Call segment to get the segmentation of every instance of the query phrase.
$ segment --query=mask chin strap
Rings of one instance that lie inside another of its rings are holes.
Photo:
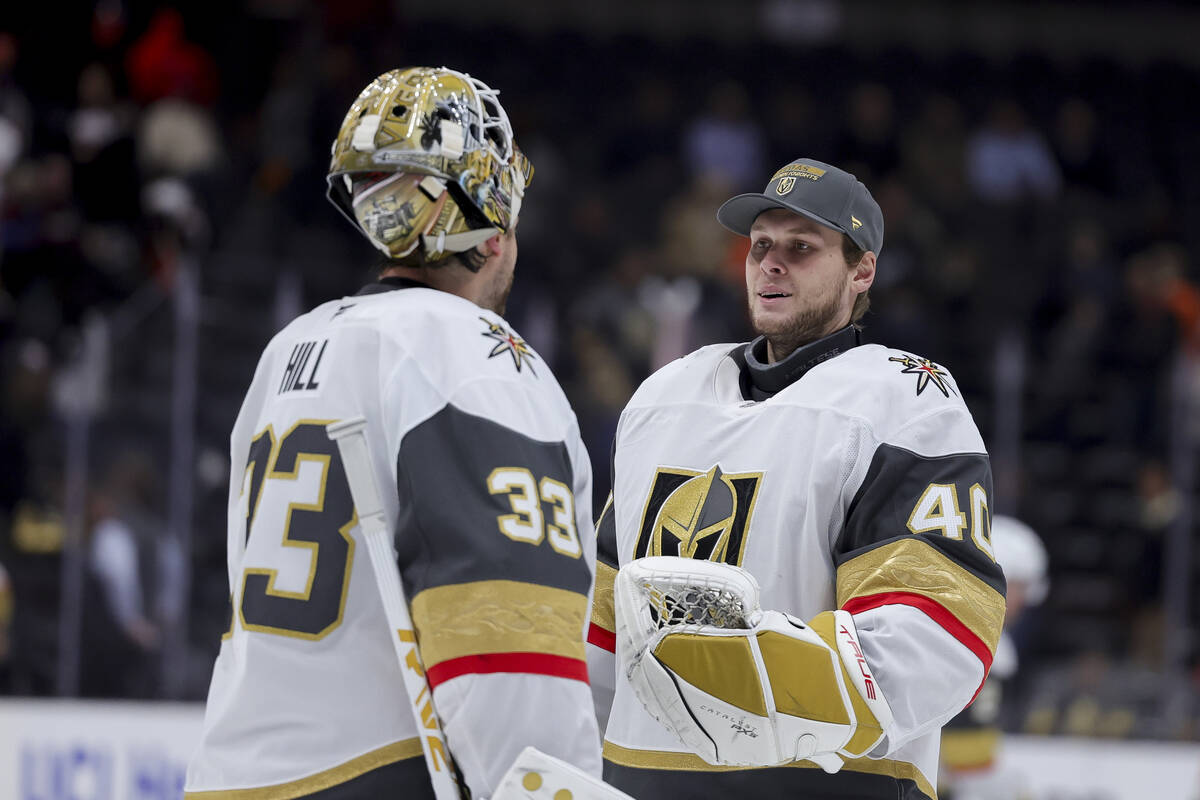
[[[453,253],[466,251],[483,243],[493,236],[501,232],[497,227],[485,227],[455,234],[448,234],[444,231],[439,232],[436,236],[421,234],[421,241],[429,258],[435,260],[446,253]]]

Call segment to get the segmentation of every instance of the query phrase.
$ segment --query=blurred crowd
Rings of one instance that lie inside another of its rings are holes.
[[[886,230],[866,338],[925,356],[952,369],[997,460],[998,506],[1037,528],[1049,551],[1053,587],[1046,603],[1013,633],[1029,678],[1007,721],[1018,730],[1200,738],[1183,715],[1168,726],[1152,716],[1168,693],[1180,709],[1197,703],[1190,677],[1162,688],[1163,653],[1171,636],[1163,617],[1166,535],[1191,500],[1180,492],[1176,447],[1192,433],[1186,406],[1197,388],[1171,382],[1175,363],[1200,347],[1200,291],[1191,255],[1200,243],[1200,150],[1190,110],[1200,104],[1200,72],[1170,63],[1132,66],[1101,59],[1067,64],[1034,52],[999,61],[954,51],[934,56],[899,47],[869,54],[828,43],[677,41],[408,21],[387,2],[253,3],[230,18],[199,3],[178,10],[101,1],[48,53],[47,15],[0,33],[0,384],[0,693],[43,695],[61,692],[60,609],[72,434],[82,419],[88,436],[82,519],[83,593],[78,692],[87,696],[162,697],[166,633],[179,625],[187,632],[176,696],[201,698],[227,613],[224,531],[228,433],[262,345],[292,315],[369,280],[376,256],[323,200],[327,150],[348,104],[370,77],[396,66],[431,62],[469,71],[497,87],[536,173],[522,212],[518,277],[507,316],[555,370],[572,400],[595,466],[595,509],[608,492],[608,450],[619,411],[641,378],[705,342],[745,340],[743,241],[716,225],[715,208],[733,192],[761,190],[775,167],[804,155],[849,168],[872,189],[885,214]],[[187,553],[166,527],[176,289],[185,270],[194,270],[200,287],[193,534]]]

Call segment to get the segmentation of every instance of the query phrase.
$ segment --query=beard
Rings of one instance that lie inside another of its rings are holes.
[[[514,272],[510,270],[506,274],[498,273],[488,287],[482,300],[481,305],[501,316],[505,313],[508,298],[512,288],[514,279]]]
[[[754,314],[753,299],[750,300],[750,314],[753,327],[757,333],[765,336],[770,346],[769,352],[773,361],[780,361],[802,346],[832,333],[842,309],[842,298],[845,287],[850,282],[850,273],[847,272],[845,280],[832,290],[815,299],[812,304],[784,320],[760,321]]]

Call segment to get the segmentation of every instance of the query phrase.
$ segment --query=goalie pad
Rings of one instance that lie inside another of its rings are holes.
[[[807,624],[789,615],[760,609],[758,584],[748,572],[732,565],[668,556],[638,559],[620,569],[614,586],[619,664],[644,708],[702,759],[715,765],[774,766],[808,758],[830,773],[840,770],[844,758],[860,758],[879,744],[893,716],[862,654],[851,615],[843,611],[823,612]]]
[[[506,773],[491,800],[561,800],[565,797],[575,800],[633,800],[633,798],[599,779],[566,762],[548,755],[533,747],[525,747]]]

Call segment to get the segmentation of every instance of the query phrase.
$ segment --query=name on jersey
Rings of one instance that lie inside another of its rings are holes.
[[[299,391],[309,391],[318,389],[320,385],[318,378],[322,360],[328,340],[298,342],[294,345],[289,358],[280,383],[278,394]]]

